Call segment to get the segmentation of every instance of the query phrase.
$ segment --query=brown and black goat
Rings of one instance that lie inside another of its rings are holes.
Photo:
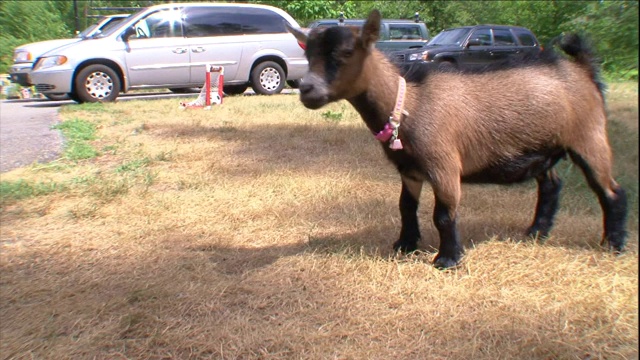
[[[440,247],[434,263],[437,268],[455,267],[464,252],[456,226],[458,205],[461,197],[461,182],[509,184],[536,178],[538,186],[538,197],[534,220],[527,233],[533,237],[547,237],[557,211],[561,181],[552,167],[567,154],[582,170],[592,190],[597,194],[604,216],[604,240],[614,251],[622,251],[625,245],[627,208],[625,192],[612,177],[612,153],[607,139],[603,89],[592,54],[581,38],[575,35],[564,37],[558,45],[569,57],[556,55],[551,46],[533,60],[473,73],[421,68],[403,78],[386,57],[374,47],[380,31],[380,13],[374,9],[361,29],[343,26],[313,29],[310,33],[287,27],[301,43],[305,43],[309,70],[300,83],[300,100],[307,108],[317,109],[330,102],[345,99],[354,106],[376,138],[383,143],[384,151],[401,175],[402,187],[399,204],[402,224],[399,240],[394,243],[394,249],[407,252],[416,250],[420,235],[417,212],[423,181],[431,184],[435,197],[433,220],[440,236]]]

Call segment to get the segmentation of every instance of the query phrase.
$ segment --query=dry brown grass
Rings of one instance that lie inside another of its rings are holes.
[[[594,195],[580,188],[566,190],[553,237],[543,244],[517,242],[532,218],[536,196],[534,184],[513,187],[465,186],[459,224],[467,251],[461,267],[441,273],[429,264],[439,240],[431,222],[432,194],[425,190],[420,211],[424,253],[397,257],[389,249],[399,233],[399,178],[355,112],[344,102],[316,111],[305,110],[293,95],[226,97],[224,106],[208,110],[178,111],[177,100],[135,101],[97,106],[71,106],[62,110],[62,119],[80,118],[99,124],[98,140],[92,143],[101,156],[74,164],[61,160],[45,166],[32,166],[1,175],[3,180],[51,181],[66,185],[64,190],[1,205],[0,357],[6,359],[604,359],[638,359],[638,312],[637,201],[632,210],[630,251],[618,258],[600,249],[601,217]],[[637,138],[637,85],[633,102],[611,88],[612,122]],[[633,179],[637,198],[637,173],[625,174],[628,168],[638,168],[636,152],[619,157],[618,172]]]

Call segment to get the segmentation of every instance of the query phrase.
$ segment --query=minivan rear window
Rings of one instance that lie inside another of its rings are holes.
[[[185,9],[185,18],[183,24],[185,27],[185,33],[187,37],[200,37],[253,34],[280,33],[286,32],[284,25],[284,18],[273,12],[266,9],[244,8],[240,12],[237,8],[215,7],[189,7]]]

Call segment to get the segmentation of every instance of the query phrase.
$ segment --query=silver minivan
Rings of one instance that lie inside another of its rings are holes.
[[[13,61],[14,61],[9,73],[11,81],[17,83],[22,86],[32,86],[29,75],[36,59],[46,52],[61,46],[76,42],[96,35],[102,32],[106,31],[110,28],[116,26],[126,18],[130,14],[117,14],[111,15],[101,16],[98,20],[73,38],[49,40],[26,44],[20,46],[14,49]],[[66,94],[56,94],[50,93],[45,96],[52,100],[60,100],[68,98]]]
[[[288,80],[293,83],[302,78],[308,66],[303,47],[285,28],[284,21],[298,28],[298,23],[283,10],[265,5],[225,3],[176,3],[148,7],[131,16],[119,26],[98,36],[61,47],[46,53],[36,60],[31,76],[38,92],[45,93],[66,93],[77,102],[114,101],[121,92],[138,89],[168,88],[175,92],[181,92],[185,89],[203,86],[206,64],[224,66],[224,91],[228,94],[241,94],[250,86],[256,93],[265,95],[280,93]]]

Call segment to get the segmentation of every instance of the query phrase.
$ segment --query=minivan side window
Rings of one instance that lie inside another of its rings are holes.
[[[129,39],[153,38],[182,37],[182,24],[180,14],[180,12],[176,10],[162,10],[153,13],[135,23],[136,35],[134,38],[133,36]]]
[[[501,46],[516,45],[515,39],[513,37],[511,33],[508,29],[494,29],[494,41],[496,46]]]
[[[190,7],[185,9],[185,21],[184,19],[186,37],[200,37],[255,34],[282,33],[286,32],[282,17],[274,12],[265,9],[247,8],[242,10],[242,12],[238,12],[237,8],[215,7]]]

